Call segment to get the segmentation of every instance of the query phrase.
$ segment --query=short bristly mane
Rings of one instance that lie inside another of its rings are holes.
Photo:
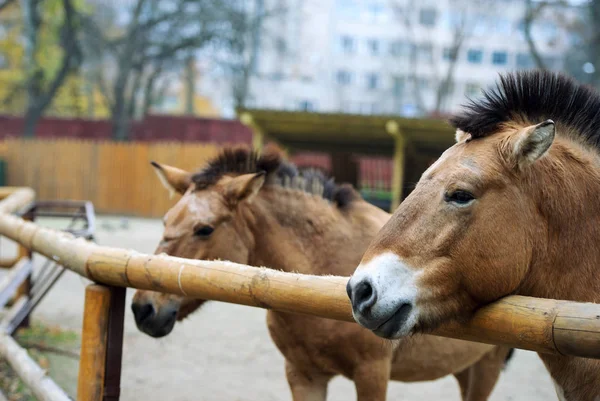
[[[195,184],[197,190],[205,189],[215,184],[225,175],[235,176],[245,174],[263,172],[267,173],[266,185],[275,185],[287,188],[295,189],[319,196],[334,203],[338,208],[344,208],[357,199],[361,198],[359,193],[349,184],[337,185],[333,178],[329,178],[322,172],[314,168],[298,168],[293,164],[283,160],[283,156],[281,152],[275,149],[271,149],[261,154],[245,147],[225,147],[216,157],[209,161],[206,167],[193,175],[192,180]]]
[[[566,75],[547,71],[533,70],[501,75],[499,83],[493,88],[483,91],[483,97],[469,101],[462,112],[450,118],[450,123],[456,128],[470,134],[473,139],[484,137],[499,132],[504,124],[513,122],[529,125],[540,123],[551,118],[558,126],[557,134],[569,135],[578,140],[582,139],[591,146],[600,149],[600,95],[593,89],[578,83]]]

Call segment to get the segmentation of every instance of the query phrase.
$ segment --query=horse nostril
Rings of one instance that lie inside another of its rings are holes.
[[[359,313],[364,313],[367,309],[371,307],[376,303],[377,299],[376,293],[373,287],[367,280],[363,280],[355,286],[353,293],[353,300],[352,300],[354,308],[358,310]]]
[[[346,286],[347,295],[352,303],[352,288],[349,280]]]
[[[148,303],[143,305],[133,304],[132,307],[133,312],[135,318],[138,323],[142,323],[144,321],[148,318],[155,314],[155,312],[154,307],[150,304]]]

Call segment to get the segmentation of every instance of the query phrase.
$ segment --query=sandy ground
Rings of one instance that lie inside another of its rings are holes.
[[[283,369],[283,358],[271,341],[265,323],[265,310],[215,302],[209,303],[188,320],[177,325],[169,336],[159,340],[148,337],[137,330],[129,307],[133,291],[129,289],[127,297],[122,385],[122,401],[204,400],[217,401],[291,400]],[[557,399],[550,378],[536,354],[518,349],[491,396],[491,401],[544,401]],[[88,281],[68,271],[35,312],[33,317],[49,324],[80,330],[82,321],[84,288]],[[121,226],[122,218],[106,216],[98,218],[97,242],[103,245],[130,248],[143,252],[152,253],[161,235],[162,226],[159,220],[139,219],[128,219],[127,227]],[[460,400],[459,391],[453,376],[435,381],[413,384],[391,382],[388,392],[388,400]],[[352,382],[339,376],[330,383],[328,400],[354,400],[356,395]],[[0,249],[3,257],[11,253],[11,247],[4,238]],[[65,227],[64,222],[44,222],[44,224]]]

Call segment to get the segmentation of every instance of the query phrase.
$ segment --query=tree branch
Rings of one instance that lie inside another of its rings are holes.
[[[65,16],[64,29],[62,33],[63,38],[63,55],[59,69],[46,92],[39,97],[36,105],[39,110],[45,110],[54,98],[55,94],[62,85],[65,79],[73,66],[73,61],[80,62],[81,56],[78,43],[76,39],[75,16],[75,12],[71,0],[62,0]]]
[[[15,0],[4,0],[0,2],[0,12],[5,8],[15,2]]]

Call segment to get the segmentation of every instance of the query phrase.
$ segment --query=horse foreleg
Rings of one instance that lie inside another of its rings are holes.
[[[461,372],[454,374],[459,383],[461,390],[462,399],[465,401],[487,401],[497,382],[500,374],[505,364],[506,357],[510,349],[505,347],[498,346],[484,356],[475,364]]]
[[[355,369],[353,377],[357,393],[357,401],[386,401],[388,383],[390,379],[390,374],[391,368],[389,359],[370,363],[364,363]]]
[[[285,370],[286,368],[286,376],[292,395],[293,401],[326,401],[328,383],[331,377],[317,372],[308,372],[298,369],[288,361],[286,361]]]

